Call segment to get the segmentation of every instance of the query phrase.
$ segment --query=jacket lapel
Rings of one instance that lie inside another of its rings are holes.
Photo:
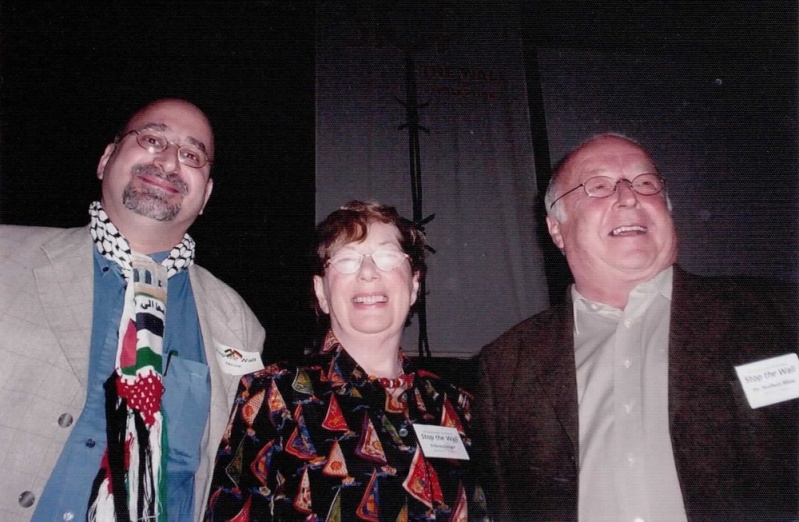
[[[217,344],[240,348],[244,347],[244,331],[234,331],[224,311],[216,305],[216,300],[222,297],[210,290],[208,277],[212,277],[204,270],[195,265],[189,269],[190,279],[196,305],[207,360],[210,370],[212,381],[212,405],[222,398],[226,403],[226,398],[234,396],[239,380],[239,376],[231,375],[223,372],[218,364],[217,349]]]
[[[675,264],[674,269],[670,326],[669,327],[668,384],[669,396],[668,400],[669,420],[672,431],[672,438],[679,434],[674,433],[677,417],[683,414],[684,407],[688,407],[696,400],[695,391],[692,386],[686,385],[686,381],[691,382],[698,371],[696,366],[703,367],[701,359],[704,354],[702,350],[698,351],[691,347],[705,337],[702,331],[702,320],[708,317],[712,312],[699,310],[696,305],[699,290],[696,285],[697,280]]]
[[[91,237],[87,226],[80,228],[67,230],[42,246],[50,263],[34,268],[34,273],[36,288],[45,316],[75,376],[85,388],[88,375],[88,362],[92,323],[93,289],[93,265]]]
[[[566,300],[552,310],[556,317],[552,324],[557,325],[544,333],[546,339],[534,341],[533,345],[537,346],[540,351],[537,355],[541,364],[536,366],[536,370],[555,412],[560,422],[571,441],[574,453],[578,456],[578,446],[579,436],[577,390],[574,351],[574,343],[573,330],[574,326],[571,296],[567,295]]]

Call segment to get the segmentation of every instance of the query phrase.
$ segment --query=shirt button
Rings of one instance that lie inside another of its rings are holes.
[[[85,446],[89,448],[93,448],[95,446],[96,442],[92,439],[90,438],[85,441]]]
[[[632,467],[635,463],[635,458],[633,454],[631,453],[630,452],[627,456],[627,460],[630,467]]]
[[[25,491],[19,496],[18,501],[21,506],[25,508],[29,507],[33,505],[35,501],[35,495],[30,491]]]
[[[630,359],[625,359],[623,364],[625,368],[630,368],[632,364]]]
[[[632,410],[633,406],[630,404],[625,404],[624,406],[625,412],[629,414]]]
[[[408,430],[405,428],[400,428],[399,431],[399,435],[402,437],[404,437],[408,435]]]
[[[75,517],[73,512],[68,511],[63,513],[62,518],[65,522],[71,522]]]
[[[64,413],[58,417],[58,425],[63,428],[65,428],[71,426],[73,422],[73,417],[68,413]]]
[[[643,518],[637,517],[632,521],[635,522],[645,522]]]

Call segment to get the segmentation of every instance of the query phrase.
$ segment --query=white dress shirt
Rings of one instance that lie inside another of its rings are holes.
[[[668,268],[653,279],[639,285],[631,292],[624,310],[588,300],[572,287],[575,325],[574,342],[579,408],[579,445],[580,451],[578,516],[580,521],[637,522],[683,522],[686,516],[671,444],[668,415],[668,342],[673,268]]]

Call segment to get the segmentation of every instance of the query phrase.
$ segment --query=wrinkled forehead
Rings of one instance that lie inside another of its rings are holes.
[[[658,173],[657,169],[651,157],[642,149],[628,142],[614,140],[612,141],[590,144],[580,151],[571,159],[567,173],[570,181],[582,182],[594,176],[607,176],[613,178],[623,178],[632,179],[636,176],[646,173]]]

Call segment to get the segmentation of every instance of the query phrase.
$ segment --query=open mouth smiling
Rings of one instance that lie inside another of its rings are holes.
[[[645,234],[648,230],[648,228],[643,226],[637,225],[627,225],[618,227],[612,230],[609,235],[612,237],[627,236],[632,235]]]
[[[364,304],[368,305],[388,302],[388,297],[384,295],[370,295],[366,296],[357,296],[352,299],[353,304]]]

